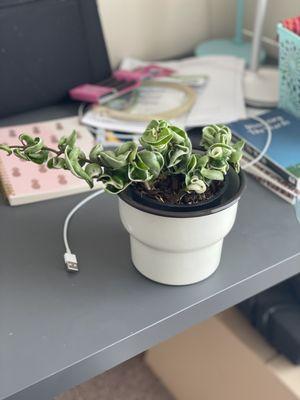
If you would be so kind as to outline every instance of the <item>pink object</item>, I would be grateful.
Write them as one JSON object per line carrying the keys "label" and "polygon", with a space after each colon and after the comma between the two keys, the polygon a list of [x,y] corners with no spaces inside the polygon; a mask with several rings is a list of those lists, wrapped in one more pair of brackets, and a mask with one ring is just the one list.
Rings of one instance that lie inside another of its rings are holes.
{"label": "pink object", "polygon": [[84,101],[86,102],[97,103],[100,97],[109,94],[113,92],[113,89],[109,87],[106,87],[93,84],[82,84],[70,90],[69,93],[70,97],[75,100]]}
{"label": "pink object", "polygon": [[283,24],[284,27],[290,30],[295,33],[295,34],[300,35],[300,16],[296,16],[298,17],[289,18],[285,19],[282,24]]}
{"label": "pink object", "polygon": [[[134,70],[118,70],[113,73],[112,77],[98,84],[82,84],[70,90],[69,94],[72,99],[92,103],[98,103],[103,104],[113,99],[121,96],[137,88],[141,85],[142,80],[147,79],[168,76],[174,73],[175,71],[171,69],[158,66],[154,64],[151,64],[144,67],[137,68]],[[109,85],[113,82],[114,86],[112,87]],[[100,85],[105,83],[106,83],[105,87]],[[118,85],[115,85],[117,81]]]}
{"label": "pink object", "polygon": [[[141,81],[134,81],[131,85],[126,87],[126,88],[119,90],[116,92],[114,92],[118,95],[115,97],[119,97],[124,94],[134,90],[135,89],[141,86]],[[101,99],[99,100],[100,104],[101,104]]]}
{"label": "pink object", "polygon": [[137,68],[133,70],[118,70],[113,73],[113,76],[118,79],[127,81],[136,80],[142,80],[148,78],[154,78],[166,76],[169,76],[175,72],[173,69],[161,67],[154,64],[151,64],[144,67]]}

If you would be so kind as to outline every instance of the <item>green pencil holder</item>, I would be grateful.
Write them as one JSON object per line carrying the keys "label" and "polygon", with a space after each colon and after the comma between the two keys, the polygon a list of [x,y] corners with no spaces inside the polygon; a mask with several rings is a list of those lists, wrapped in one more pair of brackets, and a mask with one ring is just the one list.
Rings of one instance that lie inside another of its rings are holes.
{"label": "green pencil holder", "polygon": [[282,108],[300,118],[300,36],[287,29],[280,23],[277,26],[277,30],[279,37],[279,69],[280,79],[279,83],[280,87],[279,103],[279,107]]}

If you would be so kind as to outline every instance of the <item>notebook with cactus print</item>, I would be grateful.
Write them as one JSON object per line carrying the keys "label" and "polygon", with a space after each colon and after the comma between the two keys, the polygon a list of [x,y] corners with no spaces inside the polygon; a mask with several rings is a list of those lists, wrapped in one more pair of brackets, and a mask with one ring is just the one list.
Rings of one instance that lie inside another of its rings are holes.
{"label": "notebook with cactus print", "polygon": [[[69,171],[59,170],[50,170],[44,165],[37,165],[14,157],[10,157],[1,151],[0,156],[0,182],[5,195],[11,205],[18,205],[56,198],[89,190],[86,182],[75,177]],[[48,147],[56,147],[58,141],[63,135],[68,135],[75,129],[78,135],[78,145],[87,151],[94,145],[94,139],[90,132],[84,127],[78,124],[78,118],[75,117],[61,119],[26,125],[22,125],[0,128],[0,142],[11,145],[17,143],[19,134],[23,133],[27,133],[34,136],[40,136]]]}

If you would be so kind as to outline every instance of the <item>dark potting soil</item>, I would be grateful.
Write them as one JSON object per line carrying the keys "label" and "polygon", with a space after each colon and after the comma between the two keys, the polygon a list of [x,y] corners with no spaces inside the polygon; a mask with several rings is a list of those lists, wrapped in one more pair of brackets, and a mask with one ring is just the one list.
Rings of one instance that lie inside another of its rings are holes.
{"label": "dark potting soil", "polygon": [[146,189],[145,184],[138,182],[133,184],[134,188],[136,189],[140,196],[148,198],[153,199],[163,204],[176,205],[185,204],[196,205],[211,198],[221,189],[224,184],[222,181],[214,181],[207,189],[204,193],[198,194],[195,192],[188,193],[184,191],[185,181],[184,175],[175,175],[171,176],[168,176],[158,180],[153,184],[152,184],[150,189]]}

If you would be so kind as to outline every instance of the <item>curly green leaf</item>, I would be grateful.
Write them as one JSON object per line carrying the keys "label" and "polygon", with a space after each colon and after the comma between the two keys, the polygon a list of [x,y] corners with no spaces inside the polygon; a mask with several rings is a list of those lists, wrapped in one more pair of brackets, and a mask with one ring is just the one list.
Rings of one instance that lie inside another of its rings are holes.
{"label": "curly green leaf", "polygon": [[103,151],[103,146],[100,144],[96,144],[91,150],[89,154],[89,157],[92,162],[97,163],[99,160],[99,156]]}
{"label": "curly green leaf", "polygon": [[4,144],[0,144],[0,150],[4,150],[3,151],[7,152],[7,154],[8,156],[12,154],[13,152],[12,150],[8,145]]}
{"label": "curly green leaf", "polygon": [[61,157],[52,157],[54,158],[50,158],[47,163],[47,167],[50,169],[61,169],[65,167],[65,160]]}
{"label": "curly green leaf", "polygon": [[206,168],[202,168],[201,171],[201,175],[205,178],[209,180],[214,180],[223,181],[224,179],[224,174],[219,170],[210,169]]}
{"label": "curly green leaf", "polygon": [[204,180],[200,179],[198,176],[194,175],[195,176],[187,177],[186,182],[187,183],[186,188],[187,192],[189,192],[193,191],[199,194],[201,194],[205,192],[207,188],[206,184],[205,184]]}
{"label": "curly green leaf", "polygon": [[96,163],[89,163],[85,168],[85,172],[89,177],[93,179],[94,178],[99,178],[103,171],[100,165]]}
{"label": "curly green leaf", "polygon": [[90,177],[81,166],[79,162],[78,158],[82,150],[77,147],[71,148],[70,150],[68,145],[67,145],[64,153],[65,157],[65,164],[68,169],[77,177],[85,180],[92,189],[93,185],[93,181]]}

